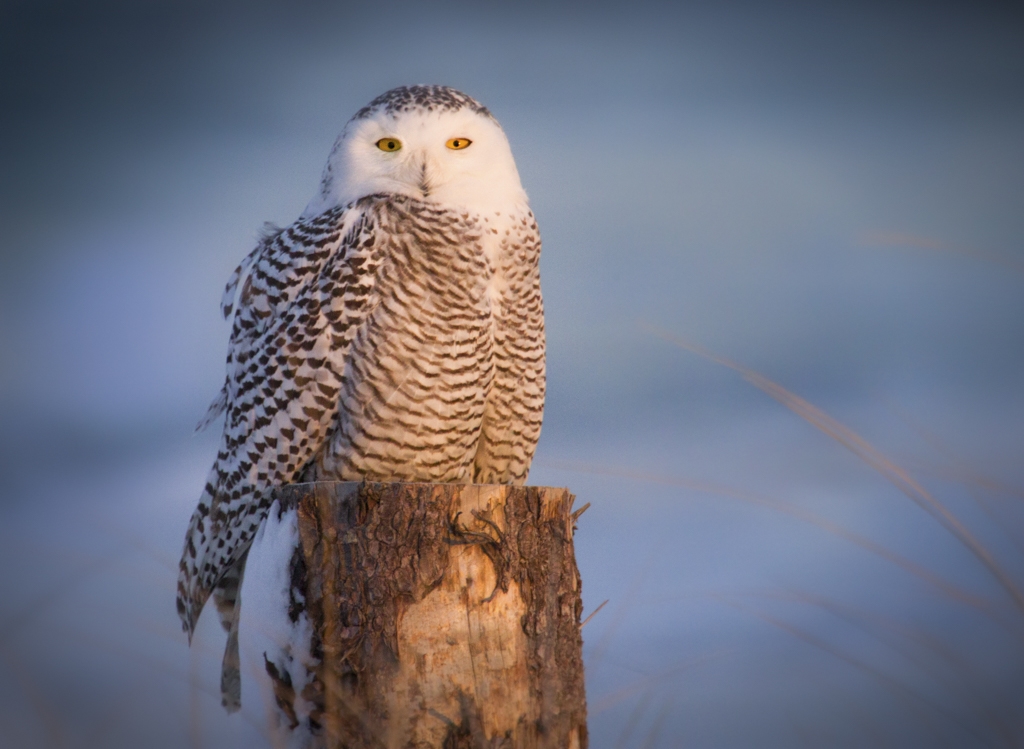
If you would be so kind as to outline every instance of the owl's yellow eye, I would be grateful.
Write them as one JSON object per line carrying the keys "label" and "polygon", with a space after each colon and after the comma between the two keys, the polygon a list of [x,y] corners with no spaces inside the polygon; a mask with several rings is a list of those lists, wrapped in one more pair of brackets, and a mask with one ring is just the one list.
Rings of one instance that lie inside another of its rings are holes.
{"label": "owl's yellow eye", "polygon": [[454,150],[461,150],[467,147],[473,142],[469,139],[459,137],[461,138],[455,138],[449,139],[446,143],[447,148]]}
{"label": "owl's yellow eye", "polygon": [[375,143],[380,150],[387,152],[393,152],[399,150],[402,146],[401,141],[395,138],[382,138]]}

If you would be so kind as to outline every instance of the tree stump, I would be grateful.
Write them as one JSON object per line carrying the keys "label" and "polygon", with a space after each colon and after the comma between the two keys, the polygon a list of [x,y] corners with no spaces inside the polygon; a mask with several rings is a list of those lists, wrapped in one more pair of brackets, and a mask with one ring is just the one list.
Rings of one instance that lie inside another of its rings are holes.
{"label": "tree stump", "polygon": [[282,509],[297,509],[299,543],[305,575],[305,605],[320,663],[306,696],[312,693],[321,729],[312,744],[328,749],[413,748],[464,749],[585,749],[588,744],[580,628],[581,582],[574,556],[573,533],[579,512],[572,513],[573,496],[566,489],[463,484],[317,482],[283,487],[276,492]]}

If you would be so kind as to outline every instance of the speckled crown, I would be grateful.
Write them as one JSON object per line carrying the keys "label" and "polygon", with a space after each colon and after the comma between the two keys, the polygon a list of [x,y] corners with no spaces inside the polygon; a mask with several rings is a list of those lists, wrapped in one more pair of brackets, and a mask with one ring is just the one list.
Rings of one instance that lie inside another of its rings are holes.
{"label": "speckled crown", "polygon": [[418,85],[414,86],[403,86],[392,89],[377,97],[355,114],[352,119],[357,120],[365,118],[379,111],[392,115],[417,110],[424,110],[428,112],[453,112],[464,108],[494,119],[488,109],[471,97],[450,87],[433,85]]}

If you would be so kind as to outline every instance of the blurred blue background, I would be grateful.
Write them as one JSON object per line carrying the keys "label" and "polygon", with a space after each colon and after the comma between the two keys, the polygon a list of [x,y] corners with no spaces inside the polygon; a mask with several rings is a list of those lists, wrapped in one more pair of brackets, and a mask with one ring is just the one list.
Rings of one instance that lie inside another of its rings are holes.
{"label": "blurred blue background", "polygon": [[[335,135],[360,105],[397,84],[444,82],[486,103],[505,127],[545,240],[542,267],[549,339],[549,405],[530,483],[568,486],[592,508],[581,518],[576,542],[587,613],[610,601],[584,628],[593,747],[1024,746],[1024,614],[1012,597],[1024,578],[1024,21],[995,5],[735,3],[560,6],[513,4],[94,2],[12,2],[0,9],[0,570],[0,744],[15,747],[268,747],[264,706],[250,696],[240,715],[225,716],[217,694],[222,634],[208,615],[190,652],[179,629],[172,600],[181,539],[216,447],[217,427],[194,437],[191,430],[220,385],[229,328],[217,313],[221,287],[265,221],[289,224],[312,195]],[[1003,583],[949,531],[860,458],[733,372],[667,341],[659,330],[744,364],[826,411],[902,467],[963,523],[1003,576]]]}

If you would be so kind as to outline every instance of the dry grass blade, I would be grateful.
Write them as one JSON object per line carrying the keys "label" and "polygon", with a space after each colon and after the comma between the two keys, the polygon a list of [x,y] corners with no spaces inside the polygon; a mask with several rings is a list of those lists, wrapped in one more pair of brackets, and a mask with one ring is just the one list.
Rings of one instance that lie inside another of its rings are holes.
{"label": "dry grass blade", "polygon": [[662,729],[671,709],[672,705],[670,701],[666,700],[654,721],[641,749],[653,749],[654,746],[661,733]]}
{"label": "dry grass blade", "polygon": [[799,416],[844,446],[889,481],[920,507],[931,515],[981,562],[1010,596],[1019,610],[1024,614],[1024,595],[1013,580],[977,538],[944,506],[906,472],[858,434],[810,403],[756,372],[676,337],[665,331],[648,325],[650,331],[672,344],[727,367],[743,375],[746,380],[784,405]]}
{"label": "dry grass blade", "polygon": [[[970,686],[978,683],[977,673],[968,662],[939,639],[894,620],[877,614],[873,614],[812,593],[773,594],[773,598],[803,603],[817,607],[863,632],[885,646],[890,648],[915,666],[934,683],[942,683],[951,695],[955,695],[954,704],[970,707],[1003,738],[1007,746],[1017,746],[1013,729],[994,709],[992,701]],[[944,675],[938,667],[939,663],[912,651],[907,644],[916,646],[932,656],[936,656],[954,671],[955,675]]]}
{"label": "dry grass blade", "polygon": [[[738,610],[744,611],[792,635],[798,639],[819,649],[850,665],[875,679],[895,695],[904,699],[909,699],[909,705],[922,706],[954,723],[965,732],[973,736],[977,740],[976,747],[988,743],[984,737],[977,734],[975,730],[950,714],[946,708],[923,695],[887,673],[841,650],[832,644],[808,632],[763,612],[720,595],[714,597],[723,603]],[[938,730],[932,721],[928,719],[927,724],[933,728],[938,736],[945,737],[946,733]]]}
{"label": "dry grass blade", "polygon": [[919,461],[915,462],[917,469],[963,485],[967,493],[978,507],[986,514],[995,527],[1000,529],[1007,540],[1024,556],[1024,539],[1020,531],[1019,523],[991,503],[978,492],[979,488],[996,495],[1009,495],[1017,499],[1024,498],[1024,491],[1017,488],[999,483],[979,474],[949,448],[940,437],[924,427],[900,407],[890,404],[889,409],[926,444],[940,456],[943,462],[941,469]]}
{"label": "dry grass blade", "polygon": [[20,683],[23,692],[29,700],[36,715],[47,736],[51,747],[58,748],[66,745],[61,715],[51,702],[44,690],[38,688],[31,675],[31,671],[18,661],[14,655],[5,648],[0,645],[0,657],[5,661],[9,671],[15,676]]}
{"label": "dry grass blade", "polygon": [[614,745],[615,749],[623,749],[627,746],[629,740],[644,714],[652,698],[652,692],[649,690],[644,693],[627,720],[619,737]]}
{"label": "dry grass blade", "polygon": [[892,412],[927,445],[941,456],[942,460],[941,466],[936,466],[916,460],[919,467],[943,478],[963,484],[971,484],[995,493],[1010,495],[1018,499],[1024,499],[1024,489],[1001,483],[979,473],[957,454],[936,434],[921,424],[908,412],[896,404],[886,403],[888,409]]}
{"label": "dry grass blade", "polygon": [[898,232],[876,232],[864,236],[860,242],[865,246],[905,247],[952,253],[1000,266],[1019,274],[1024,275],[1024,264],[1009,256],[970,248],[953,245],[929,238]]}
{"label": "dry grass blade", "polygon": [[802,508],[777,500],[738,489],[676,477],[635,471],[608,466],[594,466],[579,462],[544,460],[543,464],[557,469],[637,480],[684,488],[700,493],[725,497],[760,506],[785,514],[811,524],[830,534],[848,541],[893,564],[933,586],[951,598],[995,616],[989,601],[951,583],[909,559],[869,539]]}
{"label": "dry grass blade", "polygon": [[939,464],[917,458],[907,458],[905,462],[914,466],[916,470],[927,473],[941,479],[965,485],[970,485],[985,490],[994,494],[1003,495],[1019,500],[1024,500],[1024,489],[996,481],[988,477],[973,472],[962,466],[952,466],[947,463]]}
{"label": "dry grass blade", "polygon": [[592,674],[607,652],[615,633],[625,620],[627,615],[632,611],[634,603],[641,591],[645,581],[649,578],[649,574],[654,565],[660,546],[652,549],[644,566],[638,571],[621,602],[616,608],[611,620],[605,629],[587,660],[588,673]]}
{"label": "dry grass blade", "polygon": [[584,619],[580,625],[580,630],[608,603],[610,599],[606,599],[600,604]]}
{"label": "dry grass blade", "polygon": [[634,695],[651,689],[658,683],[697,666],[735,651],[730,650],[714,652],[666,669],[652,675],[647,675],[591,703],[587,710],[591,716],[599,714]]}

